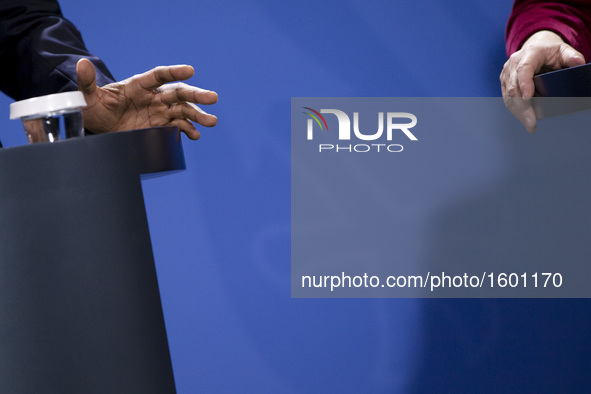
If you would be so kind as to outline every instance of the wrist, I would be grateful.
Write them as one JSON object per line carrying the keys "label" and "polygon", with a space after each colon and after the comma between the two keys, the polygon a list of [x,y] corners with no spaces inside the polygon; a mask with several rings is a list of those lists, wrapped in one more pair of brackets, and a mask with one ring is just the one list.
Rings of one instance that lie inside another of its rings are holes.
{"label": "wrist", "polygon": [[529,46],[539,46],[560,45],[565,43],[565,40],[560,35],[553,31],[547,30],[540,30],[528,37],[522,45],[522,49]]}

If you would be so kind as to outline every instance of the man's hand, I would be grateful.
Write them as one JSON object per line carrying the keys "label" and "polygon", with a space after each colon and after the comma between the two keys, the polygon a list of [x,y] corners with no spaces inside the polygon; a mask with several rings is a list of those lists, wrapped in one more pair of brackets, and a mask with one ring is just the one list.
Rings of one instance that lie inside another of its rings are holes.
{"label": "man's hand", "polygon": [[534,110],[530,103],[535,91],[533,80],[534,74],[585,64],[585,60],[582,54],[563,41],[562,37],[553,32],[544,30],[534,33],[523,45],[521,49],[513,54],[505,64],[500,76],[503,98],[506,106],[520,122],[524,125],[528,132],[532,133],[536,130],[537,120]]}
{"label": "man's hand", "polygon": [[195,104],[214,104],[219,99],[215,92],[201,89],[183,83],[167,84],[171,82],[187,80],[194,75],[194,69],[189,65],[162,66],[124,80],[100,87],[96,86],[95,68],[89,60],[81,59],[77,64],[77,79],[79,90],[83,93],[88,106],[84,109],[84,127],[96,133],[162,126],[177,126],[191,139],[196,140],[201,136],[192,122],[208,127],[216,126],[217,118],[213,115],[208,114]]}

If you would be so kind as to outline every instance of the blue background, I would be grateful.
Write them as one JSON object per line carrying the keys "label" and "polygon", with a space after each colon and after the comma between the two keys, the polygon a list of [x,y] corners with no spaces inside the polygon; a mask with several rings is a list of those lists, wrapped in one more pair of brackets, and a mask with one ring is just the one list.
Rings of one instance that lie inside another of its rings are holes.
{"label": "blue background", "polygon": [[[192,84],[217,91],[221,100],[210,110],[220,118],[217,128],[203,130],[200,142],[184,141],[187,171],[143,183],[174,370],[179,393],[208,392],[466,392],[576,392],[589,388],[589,302],[577,300],[474,300],[290,299],[290,97],[322,96],[500,96],[498,75],[505,60],[503,34],[512,1],[457,0],[290,2],[259,0],[210,2],[200,1],[80,1],[62,0],[63,13],[81,29],[88,48],[103,59],[118,80],[160,65],[187,63],[197,68]],[[0,104],[5,110],[2,140],[8,146],[26,142],[20,125],[7,120],[10,100],[2,97]]]}

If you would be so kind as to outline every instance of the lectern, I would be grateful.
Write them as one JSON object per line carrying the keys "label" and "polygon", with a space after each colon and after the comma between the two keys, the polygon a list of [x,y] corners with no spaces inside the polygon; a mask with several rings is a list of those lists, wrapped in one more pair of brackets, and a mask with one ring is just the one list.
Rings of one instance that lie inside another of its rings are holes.
{"label": "lectern", "polygon": [[175,128],[154,128],[83,137],[0,150],[0,393],[175,393],[175,388],[140,178],[185,169],[185,163],[179,131]]}

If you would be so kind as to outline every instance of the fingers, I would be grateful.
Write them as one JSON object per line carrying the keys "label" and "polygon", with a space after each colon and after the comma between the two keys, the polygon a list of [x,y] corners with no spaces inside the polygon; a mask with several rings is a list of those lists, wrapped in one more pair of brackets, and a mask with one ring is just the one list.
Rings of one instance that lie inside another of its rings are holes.
{"label": "fingers", "polygon": [[196,140],[200,138],[200,134],[191,122],[195,122],[203,126],[212,127],[217,124],[217,117],[206,112],[193,103],[206,104],[214,104],[218,99],[217,93],[181,83],[178,84],[165,86],[159,89],[160,98],[163,103],[169,106],[168,115],[171,125],[176,126],[192,140]]}
{"label": "fingers", "polygon": [[521,97],[504,97],[504,102],[506,106],[510,111],[524,126],[529,133],[535,132],[537,125],[537,118],[534,110],[529,100],[525,100]]}
{"label": "fingers", "polygon": [[77,76],[77,82],[80,90],[86,95],[90,95],[94,93],[97,89],[96,80],[96,74],[95,69],[92,63],[88,59],[82,58],[84,59],[79,60],[76,66]]}
{"label": "fingers", "polygon": [[217,124],[217,117],[207,113],[195,105],[187,102],[181,102],[183,103],[173,104],[169,110],[169,125],[176,126],[192,140],[196,140],[200,138],[200,134],[191,121],[195,122],[203,126],[212,127]]}
{"label": "fingers", "polygon": [[506,92],[509,97],[521,97],[527,99],[533,97],[535,90],[533,80],[533,75],[540,71],[546,62],[546,55],[543,49],[536,49],[532,50],[525,50],[514,53],[506,64],[504,69],[506,81]]}
{"label": "fingers", "polygon": [[[512,54],[509,59],[504,65],[501,75],[501,81],[503,89],[503,96],[514,97],[522,97],[528,99],[533,97],[534,91],[533,76],[541,70],[541,68],[551,62],[549,54],[548,48],[540,45],[529,45]],[[558,51],[558,45],[555,45],[553,51]]]}
{"label": "fingers", "polygon": [[[515,71],[511,77],[515,79],[513,83],[518,84],[518,89],[516,93],[521,93],[521,97],[528,99],[532,98],[535,92],[533,80],[534,75],[538,73],[544,68],[551,70],[555,70],[585,64],[584,56],[566,43],[561,43],[560,45],[543,47],[535,46],[525,49],[523,54],[518,54],[517,58],[518,62],[515,68]],[[512,97],[520,97],[516,95]]]}
{"label": "fingers", "polygon": [[200,138],[200,134],[196,129],[194,125],[189,121],[185,119],[174,119],[171,123],[172,126],[175,126],[179,128],[179,130],[185,133],[189,139],[193,140],[197,140]]}
{"label": "fingers", "polygon": [[560,48],[560,59],[562,68],[574,67],[585,64],[585,60],[583,55],[572,47],[566,44],[562,44]]}
{"label": "fingers", "polygon": [[501,73],[500,78],[503,98],[506,106],[517,119],[524,125],[528,132],[535,132],[537,121],[535,112],[530,103],[531,99],[535,93],[535,86],[533,80],[534,75],[543,70],[553,70],[580,65],[585,63],[584,57],[572,47],[564,42],[558,34],[548,31],[540,31],[531,36],[521,49],[513,54],[505,64]]}
{"label": "fingers", "polygon": [[176,65],[174,66],[160,66],[146,72],[137,76],[136,75],[137,81],[140,87],[146,90],[153,90],[167,83],[189,79],[194,75],[194,70],[192,66],[186,65]]}
{"label": "fingers", "polygon": [[172,119],[187,119],[191,121],[195,122],[203,126],[210,127],[214,127],[217,123],[217,117],[208,113],[204,111],[196,105],[185,102],[177,104],[170,107],[169,118]]}
{"label": "fingers", "polygon": [[218,99],[218,95],[215,92],[191,86],[181,83],[162,87],[160,90],[162,100],[165,104],[170,105],[185,102],[200,104],[205,104],[207,105],[216,103]]}
{"label": "fingers", "polygon": [[500,77],[502,90],[503,99],[506,106],[510,111],[524,126],[528,132],[532,133],[536,130],[537,121],[534,110],[531,106],[530,100],[534,93],[533,77],[535,68],[538,66],[537,59],[530,57],[521,67],[514,64],[519,64],[521,59],[518,59],[520,54],[513,55],[505,64]]}
{"label": "fingers", "polygon": [[111,124],[104,128],[110,131],[119,130],[126,130],[149,127],[176,126],[191,139],[196,140],[201,136],[192,122],[208,127],[216,126],[217,122],[217,117],[204,111],[195,104],[212,104],[218,101],[217,93],[182,83],[171,84],[171,82],[185,80],[193,76],[195,70],[190,66],[183,65],[175,66],[161,66],[119,82],[107,85],[98,89],[94,80],[94,68],[92,78],[86,78],[86,65],[81,62],[79,66],[79,76],[81,88],[94,89],[102,95],[101,105],[94,108],[97,113],[102,111],[97,118],[110,120]]}

